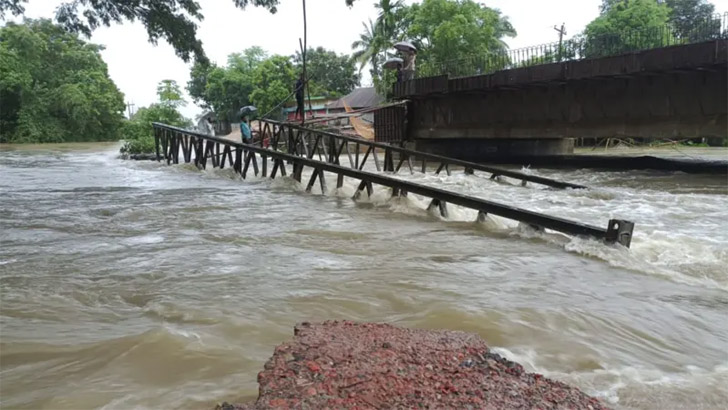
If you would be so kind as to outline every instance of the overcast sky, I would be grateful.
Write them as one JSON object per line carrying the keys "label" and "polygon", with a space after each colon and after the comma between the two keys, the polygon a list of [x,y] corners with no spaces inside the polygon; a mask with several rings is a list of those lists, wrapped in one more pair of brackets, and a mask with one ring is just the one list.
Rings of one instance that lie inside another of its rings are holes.
{"label": "overcast sky", "polygon": [[[199,0],[205,18],[199,25],[198,34],[210,59],[224,66],[227,55],[254,45],[260,46],[272,54],[292,55],[298,48],[298,38],[303,36],[302,0],[281,0],[276,15],[263,9],[252,7],[242,10],[235,7],[232,0]],[[126,100],[135,104],[137,108],[156,101],[156,84],[163,79],[174,79],[184,88],[189,78],[189,65],[181,61],[165,41],[154,46],[149,43],[144,27],[139,23],[126,23],[106,28],[100,28],[93,34],[91,41],[106,47],[102,54],[109,67],[110,76],[125,95]],[[565,22],[568,37],[582,30],[598,13],[599,0],[493,0],[485,3],[489,7],[498,8],[508,17],[518,33],[517,37],[506,40],[511,48],[516,48],[557,41],[558,34],[553,27]],[[370,18],[375,19],[377,15],[373,0],[357,0],[352,8],[346,7],[344,0],[307,0],[308,44],[313,47],[321,46],[342,53],[351,53],[351,45],[363,30],[362,22]],[[26,8],[26,17],[53,17],[60,0],[30,0]],[[191,118],[200,113],[201,109],[190,103],[182,110],[184,115]],[[717,12],[728,12],[728,0],[713,0]],[[371,81],[366,73],[365,81]]]}

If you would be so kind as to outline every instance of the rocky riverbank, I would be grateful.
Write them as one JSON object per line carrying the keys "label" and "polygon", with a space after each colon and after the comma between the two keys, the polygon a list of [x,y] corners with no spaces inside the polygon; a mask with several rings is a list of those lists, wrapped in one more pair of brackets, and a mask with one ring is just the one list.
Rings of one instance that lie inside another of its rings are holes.
{"label": "rocky riverbank", "polygon": [[295,327],[293,340],[278,346],[258,376],[259,396],[255,403],[233,405],[225,403],[218,406],[218,410],[287,409],[312,408],[318,409],[431,408],[517,409],[605,409],[601,402],[566,384],[524,371],[523,367],[492,352],[480,337],[465,332],[406,329],[384,324],[356,323],[345,321],[328,321],[320,324],[302,323]]}

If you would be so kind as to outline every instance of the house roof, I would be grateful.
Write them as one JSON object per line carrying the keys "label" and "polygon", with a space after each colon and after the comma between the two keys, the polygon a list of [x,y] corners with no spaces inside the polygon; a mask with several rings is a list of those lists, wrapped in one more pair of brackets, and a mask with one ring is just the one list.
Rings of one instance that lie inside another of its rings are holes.
{"label": "house roof", "polygon": [[361,88],[358,88],[347,95],[334,102],[327,104],[327,108],[332,109],[341,108],[345,108],[344,101],[352,108],[356,109],[363,108],[373,107],[384,101],[384,99],[376,93],[374,87],[365,87]]}

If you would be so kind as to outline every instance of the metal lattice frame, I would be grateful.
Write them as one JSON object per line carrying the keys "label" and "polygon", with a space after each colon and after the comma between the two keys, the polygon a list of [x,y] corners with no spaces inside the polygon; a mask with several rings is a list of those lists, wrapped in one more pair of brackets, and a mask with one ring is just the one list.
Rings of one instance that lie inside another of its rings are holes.
{"label": "metal lattice frame", "polygon": [[[406,196],[409,192],[432,199],[428,209],[438,209],[443,217],[448,218],[447,205],[449,203],[478,211],[478,220],[483,220],[488,213],[525,223],[539,230],[549,229],[571,235],[591,237],[629,247],[634,225],[631,221],[611,219],[606,229],[497,203],[483,199],[398,179],[385,175],[364,171],[363,167],[370,153],[377,164],[376,145],[370,145],[361,162],[355,160],[349,155],[351,168],[338,164],[338,157],[351,141],[345,140],[338,146],[335,138],[324,139],[327,134],[294,127],[279,123],[268,123],[271,138],[271,148],[266,148],[205,135],[158,123],[153,123],[157,161],[165,160],[169,164],[179,164],[181,150],[183,163],[193,162],[199,169],[206,169],[209,159],[211,167],[220,168],[230,167],[245,179],[252,166],[252,172],[257,176],[274,178],[278,175],[287,176],[287,164],[292,166],[291,176],[301,183],[303,167],[310,167],[313,171],[307,185],[307,191],[311,191],[318,180],[323,194],[327,192],[325,172],[337,175],[337,188],[342,188],[346,176],[360,181],[353,199],[359,199],[365,189],[370,198],[375,185],[391,188],[392,196]],[[385,157],[385,169],[394,169],[391,150]],[[282,137],[286,140],[289,153],[279,151]],[[447,168],[447,163],[441,163],[438,172]],[[311,145],[303,141],[312,138],[316,141]],[[269,175],[268,166],[269,161],[273,164]],[[320,160],[312,159],[318,153]],[[325,155],[329,160],[323,161]],[[261,162],[259,167],[258,156]]]}
{"label": "metal lattice frame", "polygon": [[[474,174],[476,170],[488,173],[493,180],[500,176],[504,176],[520,180],[523,186],[530,182],[556,188],[585,189],[585,186],[505,169],[407,149],[400,146],[377,142],[330,132],[302,127],[298,125],[269,120],[260,120],[259,138],[258,142],[268,141],[270,150],[282,150],[287,153],[312,159],[317,155],[319,160],[334,164],[341,165],[340,159],[343,154],[348,157],[350,167],[361,170],[370,157],[378,171],[398,173],[405,165],[412,174],[416,171],[426,173],[429,166],[435,167],[435,175],[445,171],[449,176],[455,167],[460,168],[467,174]],[[383,162],[378,156],[384,152]],[[419,163],[420,167],[415,167],[415,163]],[[359,155],[364,150],[363,158]]]}

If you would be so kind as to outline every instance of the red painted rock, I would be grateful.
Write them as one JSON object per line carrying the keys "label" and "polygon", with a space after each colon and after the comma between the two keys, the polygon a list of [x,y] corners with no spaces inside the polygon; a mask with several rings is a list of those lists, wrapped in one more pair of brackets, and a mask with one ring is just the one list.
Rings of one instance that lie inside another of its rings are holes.
{"label": "red painted rock", "polygon": [[295,327],[293,340],[278,347],[258,376],[259,396],[255,403],[222,407],[227,410],[327,408],[336,409],[419,408],[520,409],[582,409],[597,410],[606,408],[602,403],[575,388],[539,375],[526,373],[520,364],[509,361],[492,352],[480,337],[462,332],[406,329],[384,324],[358,323],[346,321],[329,321],[319,324],[302,323]]}

